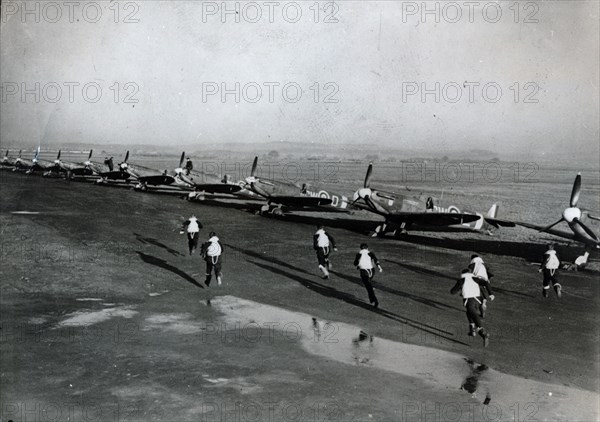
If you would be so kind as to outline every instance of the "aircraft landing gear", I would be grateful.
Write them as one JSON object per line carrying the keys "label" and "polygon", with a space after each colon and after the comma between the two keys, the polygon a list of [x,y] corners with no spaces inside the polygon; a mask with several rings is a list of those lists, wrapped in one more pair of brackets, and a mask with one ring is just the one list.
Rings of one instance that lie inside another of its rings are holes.
{"label": "aircraft landing gear", "polygon": [[574,262],[576,269],[583,269],[587,265],[587,261],[589,256],[589,252],[587,250],[584,254],[584,255],[577,257]]}
{"label": "aircraft landing gear", "polygon": [[259,213],[261,215],[283,216],[284,213],[281,205],[274,205],[270,203],[269,203],[262,206],[261,207]]}
{"label": "aircraft landing gear", "polygon": [[282,211],[281,207],[276,207],[271,210],[271,214],[277,217],[283,216],[283,209]]}
{"label": "aircraft landing gear", "polygon": [[134,190],[143,191],[141,192],[146,192],[148,189],[148,187],[146,183],[138,183],[138,184],[134,186]]}
{"label": "aircraft landing gear", "polygon": [[205,192],[193,191],[195,192],[190,192],[186,197],[187,200],[190,201],[194,200],[203,201],[205,200]]}

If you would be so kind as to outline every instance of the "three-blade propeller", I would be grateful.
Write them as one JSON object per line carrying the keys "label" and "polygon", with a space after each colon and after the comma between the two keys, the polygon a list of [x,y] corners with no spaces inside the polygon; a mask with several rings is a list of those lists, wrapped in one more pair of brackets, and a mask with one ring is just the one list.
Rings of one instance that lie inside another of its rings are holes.
{"label": "three-blade propeller", "polygon": [[599,240],[596,234],[587,226],[581,221],[582,211],[577,206],[579,200],[581,189],[581,175],[579,172],[575,179],[572,190],[569,203],[570,207],[564,210],[560,219],[553,223],[543,228],[540,232],[546,232],[550,229],[563,221],[568,223],[571,225],[577,225],[583,229],[588,236],[597,241]]}
{"label": "three-blade propeller", "polygon": [[372,176],[373,168],[373,163],[370,161],[367,171],[363,185],[364,187],[355,192],[354,196],[354,200],[351,205],[355,205],[360,199],[365,202],[367,206],[376,211],[381,211],[377,205],[372,198],[374,194],[380,197],[392,200],[396,199],[392,196],[380,193],[379,191],[375,191],[370,188],[370,184]]}
{"label": "three-blade propeller", "polygon": [[129,151],[128,149],[126,152],[126,154],[124,160],[119,166],[120,167],[120,171],[125,172],[127,172],[128,167]]}

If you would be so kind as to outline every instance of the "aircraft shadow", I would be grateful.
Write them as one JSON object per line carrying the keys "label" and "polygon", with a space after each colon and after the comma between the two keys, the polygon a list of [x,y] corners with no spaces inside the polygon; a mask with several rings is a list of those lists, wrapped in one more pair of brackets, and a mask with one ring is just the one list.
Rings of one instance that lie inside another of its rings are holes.
{"label": "aircraft shadow", "polygon": [[[452,280],[456,280],[458,276],[456,278],[448,275],[444,273],[429,269],[418,266],[413,264],[409,264],[403,263],[388,259],[383,260],[391,263],[410,270],[419,273],[447,279]],[[508,295],[523,297],[535,297],[535,296],[520,292],[508,289],[502,288],[497,286],[497,284],[492,284],[492,289],[494,293],[499,292]]]}
{"label": "aircraft shadow", "polygon": [[[446,233],[462,232],[471,238],[458,239],[454,238],[445,238],[409,233],[402,234],[395,237],[385,235],[384,239],[394,239],[398,241],[447,249],[516,257],[525,259],[530,262],[539,262],[549,243],[553,243],[562,261],[568,261],[572,262],[586,250],[583,246],[561,244],[564,240],[558,239],[550,241],[540,239],[540,243],[523,242],[486,239],[484,233],[480,234],[471,230],[464,230],[441,227],[432,227],[430,228],[419,228],[419,232]],[[374,228],[384,221],[378,220],[367,220],[316,215],[312,216],[293,214],[287,214],[280,219],[296,223],[314,225],[322,224],[329,228],[343,229],[363,235],[373,233]],[[591,251],[592,256],[598,256],[597,252]]]}
{"label": "aircraft shadow", "polygon": [[143,253],[137,250],[136,252],[144,262],[167,270],[179,276],[187,281],[192,284],[200,288],[204,289],[205,288],[192,277],[183,271],[165,261],[165,260],[149,255]]}
{"label": "aircraft shadow", "polygon": [[[415,295],[390,287],[386,286],[374,281],[372,286],[376,289],[400,296],[438,309],[453,309],[462,312],[462,309],[440,302]],[[301,268],[297,267],[273,257],[267,258],[261,254],[253,251],[247,250],[232,245],[224,244],[230,248],[238,251],[249,256],[282,266],[314,277],[314,274]],[[354,277],[334,271],[330,272],[354,284],[364,287],[362,282],[358,277]]]}
{"label": "aircraft shadow", "polygon": [[[450,309],[463,312],[464,310],[448,304],[425,298],[390,287],[381,284],[373,279],[372,284],[375,289],[379,290],[399,296],[437,309]],[[349,276],[332,270],[330,272],[356,285],[363,286],[362,281],[356,277]]]}
{"label": "aircraft shadow", "polygon": [[380,308],[376,308],[353,295],[322,284],[293,274],[284,270],[265,264],[249,260],[248,262],[273,273],[295,281],[312,291],[326,297],[334,298],[377,314],[382,316],[407,325],[414,328],[457,344],[468,346],[468,344],[450,337],[452,333],[399,315]]}
{"label": "aircraft shadow", "polygon": [[[454,239],[429,237],[411,234],[404,234],[399,239],[405,242],[456,250],[473,252],[518,257],[523,258],[529,261],[539,262],[544,253],[547,249],[547,243],[542,243],[538,244],[534,243],[477,239]],[[583,248],[578,248],[557,246],[557,251],[563,260],[573,260],[581,254]]]}
{"label": "aircraft shadow", "polygon": [[145,237],[137,233],[133,233],[138,241],[144,244],[149,244],[160,247],[160,248],[164,249],[172,255],[175,256],[184,256],[182,253],[169,247],[166,245],[153,238]]}

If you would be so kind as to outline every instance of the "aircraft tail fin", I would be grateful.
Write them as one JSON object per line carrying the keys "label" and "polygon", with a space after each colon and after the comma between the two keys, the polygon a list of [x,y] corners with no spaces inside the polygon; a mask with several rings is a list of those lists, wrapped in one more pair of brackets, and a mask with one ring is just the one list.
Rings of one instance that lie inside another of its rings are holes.
{"label": "aircraft tail fin", "polygon": [[490,208],[488,212],[487,213],[487,217],[490,218],[494,218],[494,220],[497,216],[498,208],[498,206],[495,202]]}

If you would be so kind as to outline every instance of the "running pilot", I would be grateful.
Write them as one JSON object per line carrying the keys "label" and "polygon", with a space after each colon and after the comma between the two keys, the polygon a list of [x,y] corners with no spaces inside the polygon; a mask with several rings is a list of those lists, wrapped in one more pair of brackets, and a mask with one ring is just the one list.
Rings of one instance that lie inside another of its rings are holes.
{"label": "running pilot", "polygon": [[486,284],[485,280],[476,276],[468,269],[463,269],[461,275],[451,290],[451,295],[460,292],[464,302],[463,303],[466,309],[466,313],[469,324],[469,336],[476,336],[478,333],[483,339],[484,347],[488,347],[490,335],[484,327],[480,314],[480,306],[482,303],[481,296],[487,298],[487,288],[482,289]]}
{"label": "running pilot", "polygon": [[201,250],[202,256],[206,262],[206,277],[205,282],[206,286],[209,286],[212,278],[212,273],[214,270],[218,285],[222,285],[222,272],[221,270],[223,247],[215,232],[210,232],[208,241],[203,244]]}
{"label": "running pilot", "polygon": [[324,230],[323,225],[318,225],[317,230],[313,237],[313,247],[316,252],[319,268],[323,274],[324,279],[329,279],[329,271],[332,265],[329,259],[332,247],[335,252],[337,250],[334,238]]}

